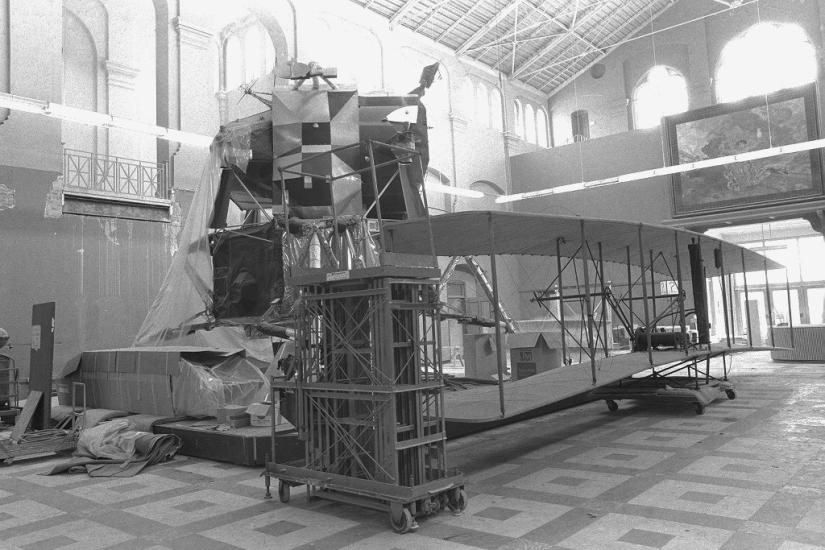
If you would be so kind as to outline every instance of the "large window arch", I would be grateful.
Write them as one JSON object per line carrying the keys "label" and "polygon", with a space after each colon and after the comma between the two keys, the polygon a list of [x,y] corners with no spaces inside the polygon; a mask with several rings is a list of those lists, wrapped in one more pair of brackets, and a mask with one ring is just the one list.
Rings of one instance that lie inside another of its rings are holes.
{"label": "large window arch", "polygon": [[524,106],[524,124],[525,128],[524,135],[525,140],[531,143],[536,143],[536,120],[534,107],[529,103]]}
{"label": "large window arch", "polygon": [[223,59],[224,67],[222,89],[227,90],[232,89],[265,75],[274,68],[276,54],[272,39],[262,24],[256,20],[242,22],[233,26],[223,34]]}
{"label": "large window arch", "polygon": [[659,125],[662,117],[683,112],[688,109],[689,103],[687,83],[683,75],[676,69],[662,65],[656,65],[646,72],[638,82],[633,92],[632,104],[633,108],[633,118],[635,127],[642,129],[655,127]]}
{"label": "large window arch", "polygon": [[782,89],[801,85],[815,80],[817,76],[817,51],[803,29],[798,24],[771,22],[761,22],[752,26],[726,44],[721,53],[716,71],[715,84],[716,99],[720,102],[730,102],[756,95],[765,94]]}
{"label": "large window arch", "polygon": [[546,148],[550,146],[549,133],[549,122],[546,110],[542,107],[539,107],[536,112],[537,140],[537,144]]}
{"label": "large window arch", "polygon": [[489,93],[486,86],[480,82],[476,84],[475,105],[475,119],[480,126],[490,127],[490,102]]}
{"label": "large window arch", "polygon": [[524,137],[523,110],[521,101],[518,98],[513,101],[514,114],[513,125],[513,129],[517,137]]}

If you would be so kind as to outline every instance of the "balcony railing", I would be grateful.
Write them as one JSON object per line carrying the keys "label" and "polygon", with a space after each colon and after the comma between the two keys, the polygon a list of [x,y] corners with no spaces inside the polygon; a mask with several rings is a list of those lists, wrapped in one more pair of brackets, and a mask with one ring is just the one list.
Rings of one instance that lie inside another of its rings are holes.
{"label": "balcony railing", "polygon": [[115,196],[125,196],[138,198],[167,200],[170,198],[166,164],[155,163],[70,149],[64,149],[64,185],[67,187]]}

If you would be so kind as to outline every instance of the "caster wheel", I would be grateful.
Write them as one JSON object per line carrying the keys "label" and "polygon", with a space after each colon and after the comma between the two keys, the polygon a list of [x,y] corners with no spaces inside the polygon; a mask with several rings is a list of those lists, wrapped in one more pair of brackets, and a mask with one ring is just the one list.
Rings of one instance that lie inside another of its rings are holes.
{"label": "caster wheel", "polygon": [[703,415],[705,412],[705,406],[699,403],[698,402],[695,406],[695,410],[697,415]]}
{"label": "caster wheel", "polygon": [[606,400],[607,407],[610,412],[615,412],[619,407],[617,402],[613,400]]}
{"label": "caster wheel", "polygon": [[290,486],[282,480],[279,480],[278,485],[278,490],[279,500],[283,503],[288,503],[290,499]]}
{"label": "caster wheel", "polygon": [[462,512],[466,509],[467,503],[467,494],[463,488],[457,488],[453,489],[449,497],[448,503],[448,507],[452,512],[458,513]]}
{"label": "caster wheel", "polygon": [[415,522],[409,509],[403,507],[400,517],[396,519],[390,511],[390,524],[394,531],[400,534],[406,533],[418,527]]}
{"label": "caster wheel", "polygon": [[736,399],[736,394],[734,390],[732,389],[727,389],[729,390],[725,390],[725,392],[727,396],[730,400],[732,400]]}

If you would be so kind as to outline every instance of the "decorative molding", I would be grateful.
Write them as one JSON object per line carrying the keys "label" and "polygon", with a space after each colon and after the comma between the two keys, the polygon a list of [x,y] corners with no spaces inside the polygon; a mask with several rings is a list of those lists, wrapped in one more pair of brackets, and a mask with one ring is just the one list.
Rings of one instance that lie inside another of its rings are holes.
{"label": "decorative molding", "polygon": [[186,44],[201,49],[207,49],[211,42],[215,39],[215,35],[211,32],[204,28],[182,22],[180,16],[173,19],[175,31],[177,31],[180,44]]}
{"label": "decorative molding", "polygon": [[104,64],[107,74],[109,85],[129,90],[135,90],[135,82],[140,72],[139,69],[120,63],[109,60],[105,60]]}

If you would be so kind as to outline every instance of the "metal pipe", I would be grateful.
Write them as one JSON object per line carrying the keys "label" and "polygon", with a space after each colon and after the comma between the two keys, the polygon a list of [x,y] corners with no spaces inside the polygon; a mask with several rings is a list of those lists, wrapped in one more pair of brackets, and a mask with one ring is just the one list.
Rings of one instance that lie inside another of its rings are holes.
{"label": "metal pipe", "polygon": [[588,350],[590,357],[592,379],[592,383],[595,385],[597,381],[596,372],[595,354],[596,352],[593,337],[593,324],[594,322],[589,280],[589,259],[585,256],[586,242],[585,224],[584,220],[580,220],[580,234],[581,244],[580,248],[583,267],[583,275],[585,287],[585,299],[584,297],[587,319],[587,332]]}
{"label": "metal pipe", "polygon": [[786,292],[788,304],[788,316],[789,326],[791,337],[791,348],[795,348],[794,337],[792,307],[792,302],[791,298],[790,287],[787,268],[785,269],[786,287]]}
{"label": "metal pipe", "polygon": [[631,333],[628,335],[631,342],[633,341],[634,335],[634,323],[633,300],[633,284],[631,266],[631,249],[630,245],[627,245],[626,250],[627,281],[628,291],[627,293],[628,297],[628,305],[629,317]]}
{"label": "metal pipe", "polygon": [[683,284],[683,279],[679,249],[679,232],[674,230],[674,241],[676,253],[677,288],[680,320],[680,325],[682,337],[682,347],[687,355],[688,343],[686,325],[685,310]]}
{"label": "metal pipe", "polygon": [[643,292],[643,296],[645,329],[649,362],[652,366],[653,362],[651,336],[651,328],[649,325],[650,320],[649,315],[649,309],[645,270],[646,272],[643,241],[642,231],[644,227],[640,224],[638,228],[638,234],[639,256],[641,272],[641,285]]}
{"label": "metal pipe", "polygon": [[501,311],[498,288],[494,240],[494,230],[492,220],[492,213],[488,213],[488,224],[490,243],[490,252],[491,272],[494,302],[495,320],[496,360],[497,364],[499,397],[501,417],[504,417],[505,413],[504,390],[503,385],[504,367],[502,357]]}
{"label": "metal pipe", "polygon": [[726,281],[726,276],[724,266],[724,261],[721,247],[721,243],[718,249],[720,275],[722,291],[722,295],[726,340],[728,349],[731,347],[731,341],[729,320],[728,315],[729,315],[728,300]]}
{"label": "metal pipe", "polygon": [[652,248],[649,252],[650,279],[651,291],[651,296],[652,316],[655,321],[658,317],[657,310],[655,273],[654,272],[654,254]]}
{"label": "metal pipe", "polygon": [[601,321],[603,337],[603,348],[605,357],[609,357],[607,323],[607,314],[609,310],[606,306],[607,304],[605,284],[604,273],[603,250],[602,243],[598,241],[599,271],[599,276],[602,301],[601,303],[602,309]]}
{"label": "metal pipe", "polygon": [[386,240],[380,203],[380,197],[378,192],[377,173],[375,162],[373,141],[371,139],[368,143],[369,157],[372,185],[374,191],[376,212],[378,217],[379,232],[381,236],[381,247],[385,248],[387,244]]}
{"label": "metal pipe", "polygon": [[742,259],[743,279],[745,298],[745,305],[746,321],[745,325],[748,330],[748,343],[749,347],[753,347],[753,342],[750,312],[749,297],[749,292],[747,280],[747,275],[745,259],[745,253],[744,248],[740,250]]}
{"label": "metal pipe", "polygon": [[772,295],[770,287],[767,265],[767,258],[763,256],[763,269],[765,280],[766,304],[768,316],[769,330],[771,347],[775,347],[774,326],[772,307]]}
{"label": "metal pipe", "polygon": [[565,241],[561,236],[556,239],[557,262],[558,276],[559,316],[561,327],[560,331],[562,346],[562,365],[567,365],[568,353],[565,326],[564,299],[562,277],[563,269],[562,267],[561,244]]}

